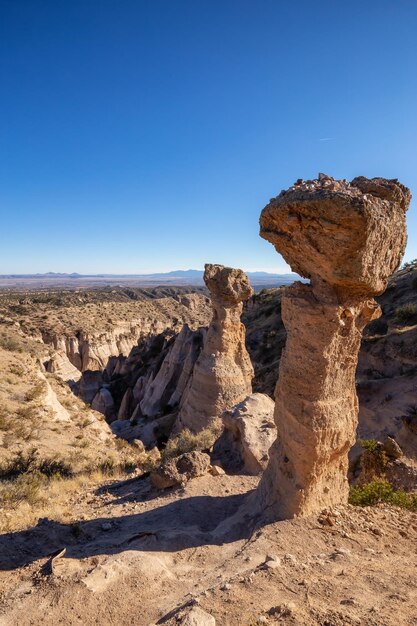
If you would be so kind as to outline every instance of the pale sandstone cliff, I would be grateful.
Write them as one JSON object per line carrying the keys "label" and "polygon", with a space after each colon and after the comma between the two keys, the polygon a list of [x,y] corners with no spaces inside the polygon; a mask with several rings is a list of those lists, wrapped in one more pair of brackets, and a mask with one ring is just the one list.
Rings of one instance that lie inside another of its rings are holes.
{"label": "pale sandstone cliff", "polygon": [[[105,369],[110,376],[118,362],[111,358],[123,355],[127,357],[134,346],[144,339],[156,336],[168,330],[178,333],[186,322],[192,328],[208,323],[208,303],[204,296],[197,294],[187,294],[176,298],[163,298],[150,301],[140,301],[129,305],[103,303],[97,313],[97,305],[83,311],[83,318],[79,320],[80,308],[70,307],[61,313],[58,319],[52,319],[49,323],[45,321],[41,333],[42,341],[52,347],[59,355],[59,366],[52,364],[49,368],[55,367],[56,373],[67,375],[63,361],[64,355],[78,371],[101,371]],[[55,354],[52,359],[58,360]]]}
{"label": "pale sandstone cliff", "polygon": [[180,408],[176,431],[184,427],[196,433],[205,428],[216,418],[220,417],[225,410],[230,409],[237,403],[243,400],[252,391],[251,382],[253,375],[253,369],[245,344],[245,329],[240,320],[244,302],[252,295],[253,291],[245,274],[240,270],[217,265],[206,264],[205,269],[204,280],[211,294],[213,310],[213,317],[207,332],[203,349],[195,365],[191,382],[183,396]]}
{"label": "pale sandstone cliff", "polygon": [[404,251],[406,240],[405,213],[411,197],[409,190],[394,180],[357,178],[350,183],[321,175],[314,181],[300,181],[271,201],[260,216],[261,236],[271,242],[296,272],[312,281],[310,286],[296,283],[285,291],[282,301],[282,317],[287,330],[287,342],[280,364],[279,380],[276,390],[275,418],[279,435],[270,453],[270,462],[261,482],[259,492],[260,503],[275,517],[289,517],[314,513],[329,505],[346,501],[348,493],[347,472],[349,448],[354,444],[358,413],[358,403],[355,388],[355,374],[362,330],[366,323],[379,316],[379,307],[371,297],[384,291],[388,276],[397,268]]}

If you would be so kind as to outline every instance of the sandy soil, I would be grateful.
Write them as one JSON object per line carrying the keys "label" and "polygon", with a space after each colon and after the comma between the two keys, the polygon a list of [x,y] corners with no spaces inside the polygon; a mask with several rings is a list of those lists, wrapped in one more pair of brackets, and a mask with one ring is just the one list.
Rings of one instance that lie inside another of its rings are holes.
{"label": "sandy soil", "polygon": [[[152,490],[147,478],[107,484],[73,497],[72,505],[79,522],[67,526],[47,519],[39,520],[37,526],[26,531],[6,534],[0,537],[0,626],[53,625],[175,625],[195,603],[215,617],[217,626],[253,626],[261,624],[340,626],[350,625],[359,626],[417,625],[417,582],[416,575],[417,519],[415,514],[385,505],[364,509],[345,506],[321,517],[265,524],[259,519],[245,519],[244,512],[251,504],[257,479],[243,476],[205,476],[189,483],[184,490],[162,493]],[[53,555],[65,548],[67,553],[54,559]]]}

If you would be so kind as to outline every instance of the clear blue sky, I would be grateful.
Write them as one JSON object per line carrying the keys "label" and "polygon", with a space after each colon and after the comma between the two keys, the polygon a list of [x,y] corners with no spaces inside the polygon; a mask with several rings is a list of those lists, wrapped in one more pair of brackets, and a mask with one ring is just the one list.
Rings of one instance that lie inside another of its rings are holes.
{"label": "clear blue sky", "polygon": [[[417,2],[413,0],[309,1],[257,0],[0,0],[0,273],[59,271],[134,273],[203,267],[204,262],[217,262],[252,270],[283,271],[286,266],[270,244],[258,238],[258,217],[265,203],[296,179],[315,177],[319,170],[348,180],[357,175],[397,177],[417,194]],[[416,200],[409,211],[409,244],[405,259],[417,257]]]}

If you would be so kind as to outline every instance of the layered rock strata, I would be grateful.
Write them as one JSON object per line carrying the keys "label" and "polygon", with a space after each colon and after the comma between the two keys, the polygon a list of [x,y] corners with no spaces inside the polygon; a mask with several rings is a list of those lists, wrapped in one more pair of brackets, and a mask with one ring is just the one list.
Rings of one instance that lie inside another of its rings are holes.
{"label": "layered rock strata", "polygon": [[285,290],[282,300],[282,318],[287,331],[287,342],[281,359],[276,393],[275,419],[279,436],[270,451],[270,460],[259,487],[260,503],[275,519],[315,513],[324,507],[347,501],[348,494],[347,471],[349,450],[354,443],[358,414],[358,402],[355,389],[355,375],[362,330],[367,323],[380,315],[380,309],[372,297],[383,292],[388,278],[400,263],[406,244],[405,214],[411,198],[410,191],[396,180],[356,178],[350,183],[320,174],[318,180],[299,181],[271,201],[262,212],[260,219],[260,235],[271,243],[297,273],[311,281],[310,285],[297,283]]}
{"label": "layered rock strata", "polygon": [[226,410],[231,408],[252,392],[252,384],[253,370],[249,355],[245,346],[245,329],[240,319],[244,302],[252,295],[253,291],[246,275],[243,271],[218,265],[207,264],[205,267],[204,280],[211,294],[213,313],[213,317],[207,332],[203,349],[195,364],[192,379],[184,394],[180,407],[176,431],[186,427],[193,432],[198,432],[208,426]]}

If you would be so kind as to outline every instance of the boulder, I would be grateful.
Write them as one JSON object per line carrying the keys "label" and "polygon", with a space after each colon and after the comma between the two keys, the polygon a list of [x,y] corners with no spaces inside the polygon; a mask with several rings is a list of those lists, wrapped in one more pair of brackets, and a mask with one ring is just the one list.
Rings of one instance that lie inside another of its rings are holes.
{"label": "boulder", "polygon": [[401,448],[397,442],[393,438],[388,436],[385,440],[382,447],[386,454],[390,459],[398,459],[403,456],[403,452]]}
{"label": "boulder", "polygon": [[238,456],[241,463],[241,469],[247,473],[254,475],[261,473],[267,466],[269,449],[276,438],[276,428],[274,420],[274,408],[275,404],[269,396],[260,393],[256,393],[249,396],[223,415],[224,433],[215,447],[215,456],[221,458],[226,464],[229,457]]}
{"label": "boulder", "polygon": [[159,489],[165,489],[170,487],[179,486],[184,484],[193,478],[201,476],[207,473],[210,467],[210,458],[208,454],[194,450],[193,452],[185,453],[164,463],[151,473],[150,478],[152,485]]}
{"label": "boulder", "polygon": [[98,411],[104,415],[108,421],[115,417],[114,416],[115,407],[114,400],[110,391],[106,388],[102,387],[97,393],[94,398],[91,405],[93,409]]}

